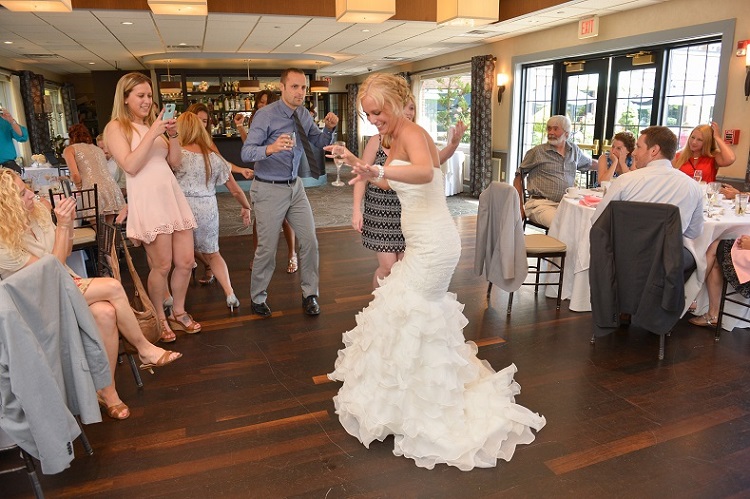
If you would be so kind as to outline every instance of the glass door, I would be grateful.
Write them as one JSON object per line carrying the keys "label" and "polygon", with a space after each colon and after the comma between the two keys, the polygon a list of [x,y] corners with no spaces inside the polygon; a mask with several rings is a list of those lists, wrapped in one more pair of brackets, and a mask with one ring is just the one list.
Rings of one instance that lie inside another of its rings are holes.
{"label": "glass door", "polygon": [[649,53],[636,53],[612,58],[612,73],[610,77],[610,96],[608,106],[612,111],[608,113],[606,126],[603,138],[604,150],[608,150],[608,146],[613,135],[621,131],[629,130],[637,137],[641,129],[658,123],[658,104],[660,100],[660,89],[656,82],[661,80],[662,66],[661,62],[662,50]]}
{"label": "glass door", "polygon": [[[569,117],[572,125],[569,140],[574,143],[588,155],[594,157],[598,156],[606,120],[606,114],[609,68],[609,57],[583,61],[565,61],[561,81],[561,113]],[[595,171],[576,175],[576,182],[580,187],[592,186],[595,182]]]}

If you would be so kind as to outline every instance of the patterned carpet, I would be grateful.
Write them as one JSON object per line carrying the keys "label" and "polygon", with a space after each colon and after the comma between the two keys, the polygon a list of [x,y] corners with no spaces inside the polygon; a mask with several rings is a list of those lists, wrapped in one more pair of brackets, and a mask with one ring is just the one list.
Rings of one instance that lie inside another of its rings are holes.
{"label": "patterned carpet", "polygon": [[[329,163],[327,170],[329,183],[324,186],[307,188],[306,192],[311,204],[316,224],[316,227],[334,227],[350,225],[352,201],[352,187],[348,185],[341,187],[335,187],[330,184],[336,177],[335,168]],[[252,228],[243,228],[239,213],[239,206],[229,193],[219,193],[217,196],[220,214],[220,236],[226,236],[252,234]],[[465,194],[447,197],[447,204],[453,216],[476,215],[478,208],[478,200]],[[342,168],[342,181],[347,182],[352,178],[350,170]]]}

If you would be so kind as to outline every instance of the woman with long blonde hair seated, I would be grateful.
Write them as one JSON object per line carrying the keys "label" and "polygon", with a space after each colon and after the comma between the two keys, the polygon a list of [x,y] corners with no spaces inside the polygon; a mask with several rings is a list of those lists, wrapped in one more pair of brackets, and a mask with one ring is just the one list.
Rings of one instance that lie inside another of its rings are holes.
{"label": "woman with long blonde hair seated", "polygon": [[[18,271],[33,264],[46,254],[52,254],[64,264],[72,249],[76,202],[74,198],[64,198],[55,208],[57,227],[52,221],[49,205],[41,201],[24,183],[16,172],[0,168],[0,277],[4,279]],[[99,403],[112,419],[126,419],[130,414],[129,408],[120,399],[115,387],[114,377],[119,345],[118,332],[137,349],[142,369],[165,366],[181,357],[181,353],[164,350],[150,343],[143,335],[121,283],[113,278],[81,278],[69,270],[73,279],[85,298],[96,322],[106,349],[113,377],[112,384],[98,392]]]}

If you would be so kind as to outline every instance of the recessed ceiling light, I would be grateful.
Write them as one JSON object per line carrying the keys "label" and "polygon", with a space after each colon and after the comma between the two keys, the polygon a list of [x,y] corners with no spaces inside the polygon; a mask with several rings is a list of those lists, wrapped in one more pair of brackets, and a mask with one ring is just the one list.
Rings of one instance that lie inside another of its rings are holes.
{"label": "recessed ceiling light", "polygon": [[4,44],[12,44],[15,42],[11,41],[4,41]]}
{"label": "recessed ceiling light", "polygon": [[180,41],[179,46],[185,46],[188,45],[184,42],[181,42]]}
{"label": "recessed ceiling light", "polygon": [[361,30],[363,33],[367,33],[371,31],[368,29],[363,29]]}
{"label": "recessed ceiling light", "polygon": [[128,21],[124,21],[120,23],[123,25],[133,25],[133,22]]}
{"label": "recessed ceiling light", "polygon": [[95,62],[90,62],[87,64],[91,65],[95,65]]}
{"label": "recessed ceiling light", "polygon": [[295,44],[294,47],[301,47],[301,44]]}

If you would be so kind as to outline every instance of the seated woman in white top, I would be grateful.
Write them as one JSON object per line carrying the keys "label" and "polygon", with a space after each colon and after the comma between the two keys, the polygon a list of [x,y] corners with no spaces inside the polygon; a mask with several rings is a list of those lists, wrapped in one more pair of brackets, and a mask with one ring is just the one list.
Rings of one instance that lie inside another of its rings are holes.
{"label": "seated woman in white top", "polygon": [[[18,174],[8,169],[0,169],[0,277],[5,278],[37,261],[46,254],[52,254],[64,264],[71,252],[76,204],[74,198],[65,198],[55,208],[57,227],[52,221],[48,204],[42,202],[24,183]],[[99,403],[112,419],[126,419],[130,414],[129,408],[122,402],[115,388],[114,372],[117,362],[119,343],[118,331],[137,349],[142,369],[164,366],[180,358],[180,353],[165,350],[152,344],[144,337],[121,283],[113,278],[82,278],[68,270],[87,302],[96,322],[106,349],[113,377],[112,384],[98,392]]]}

